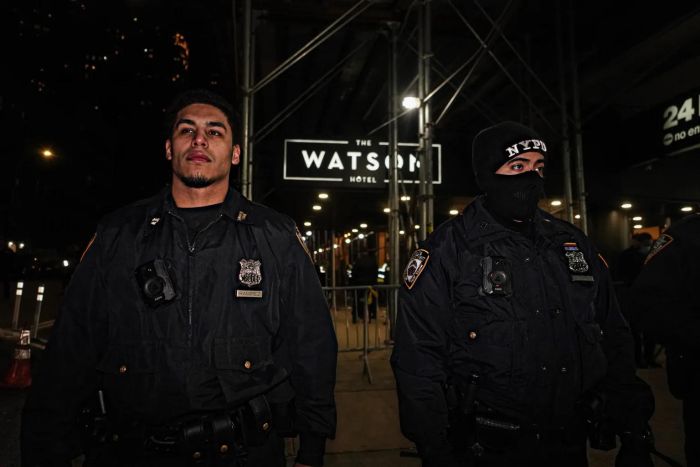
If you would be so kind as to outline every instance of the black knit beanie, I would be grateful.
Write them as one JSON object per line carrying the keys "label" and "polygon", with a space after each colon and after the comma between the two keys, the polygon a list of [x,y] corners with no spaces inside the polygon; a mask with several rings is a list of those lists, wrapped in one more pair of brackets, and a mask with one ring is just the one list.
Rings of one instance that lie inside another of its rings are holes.
{"label": "black knit beanie", "polygon": [[523,153],[530,152],[537,152],[546,157],[547,149],[545,144],[534,130],[515,122],[506,121],[484,129],[475,136],[472,146],[472,163],[476,181],[480,189],[486,190],[496,170],[509,160]]}

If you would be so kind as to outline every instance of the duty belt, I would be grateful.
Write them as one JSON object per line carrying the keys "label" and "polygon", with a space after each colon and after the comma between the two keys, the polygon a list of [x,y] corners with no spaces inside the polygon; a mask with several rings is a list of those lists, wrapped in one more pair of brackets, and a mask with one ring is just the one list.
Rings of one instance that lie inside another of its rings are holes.
{"label": "duty belt", "polygon": [[265,441],[272,424],[270,408],[264,396],[259,396],[234,411],[205,414],[195,417],[191,417],[164,427],[143,427],[139,430],[128,432],[122,438],[118,436],[112,439],[119,442],[126,450],[164,454],[191,460],[193,465],[205,465],[213,459],[246,459],[248,452],[248,447],[262,445]]}

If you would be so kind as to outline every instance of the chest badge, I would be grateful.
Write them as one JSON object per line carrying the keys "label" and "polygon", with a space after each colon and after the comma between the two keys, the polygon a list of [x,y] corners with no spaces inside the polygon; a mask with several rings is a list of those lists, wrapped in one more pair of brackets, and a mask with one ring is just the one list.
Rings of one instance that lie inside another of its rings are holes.
{"label": "chest badge", "polygon": [[[239,262],[240,265],[239,280],[242,284],[250,288],[259,284],[262,282],[261,265],[261,260],[245,259],[241,259]],[[236,291],[236,297],[245,298],[262,298],[262,290],[238,289]]]}
{"label": "chest badge", "polygon": [[404,271],[403,278],[404,282],[408,289],[411,289],[415,284],[418,278],[423,271],[429,259],[429,252],[423,249],[419,249],[414,251]]}
{"label": "chest badge", "polygon": [[261,261],[249,259],[241,259],[239,262],[240,266],[239,281],[246,286],[251,287],[259,284],[262,282],[261,267]]}
{"label": "chest badge", "polygon": [[590,268],[583,254],[575,242],[567,242],[563,244],[564,254],[568,263],[568,268],[571,274],[571,278],[573,282],[594,282],[594,278],[590,273]]}
{"label": "chest badge", "polygon": [[589,271],[589,266],[585,259],[584,255],[579,249],[578,245],[574,242],[564,243],[564,251],[566,258],[568,262],[568,267],[571,272],[580,274],[585,273]]}

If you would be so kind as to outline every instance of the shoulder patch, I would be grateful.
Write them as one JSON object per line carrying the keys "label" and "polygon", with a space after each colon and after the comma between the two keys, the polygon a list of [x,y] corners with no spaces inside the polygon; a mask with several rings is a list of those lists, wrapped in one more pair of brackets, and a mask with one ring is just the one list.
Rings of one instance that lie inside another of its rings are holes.
{"label": "shoulder patch", "polygon": [[308,248],[303,239],[300,232],[297,227],[295,227],[295,231],[296,237],[302,247],[313,264],[313,259],[308,249]]}
{"label": "shoulder patch", "polygon": [[409,290],[414,286],[418,278],[423,271],[429,259],[429,251],[422,249],[416,249],[412,255],[404,271],[403,280]]}
{"label": "shoulder patch", "polygon": [[96,232],[92,237],[88,243],[86,247],[81,255],[79,263],[80,261],[81,263],[83,259],[93,244],[96,238]]}
{"label": "shoulder patch", "polygon": [[652,247],[645,260],[645,265],[656,255],[673,242],[674,238],[667,234],[663,234],[653,243]]}

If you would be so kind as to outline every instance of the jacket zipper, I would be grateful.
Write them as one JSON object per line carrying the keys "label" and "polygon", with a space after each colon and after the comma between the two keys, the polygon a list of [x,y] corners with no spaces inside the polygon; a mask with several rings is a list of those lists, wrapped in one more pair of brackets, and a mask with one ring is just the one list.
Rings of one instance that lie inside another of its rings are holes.
{"label": "jacket zipper", "polygon": [[184,224],[185,224],[185,237],[187,242],[188,258],[187,263],[188,277],[187,275],[188,284],[187,288],[188,292],[187,313],[187,342],[191,348],[193,335],[193,300],[194,282],[192,278],[194,273],[194,257],[196,253],[196,241],[199,234],[209,229],[214,224],[224,216],[220,213],[217,217],[207,224],[204,228],[197,232],[191,242],[190,242],[188,229],[183,219],[172,211],[167,212]]}

